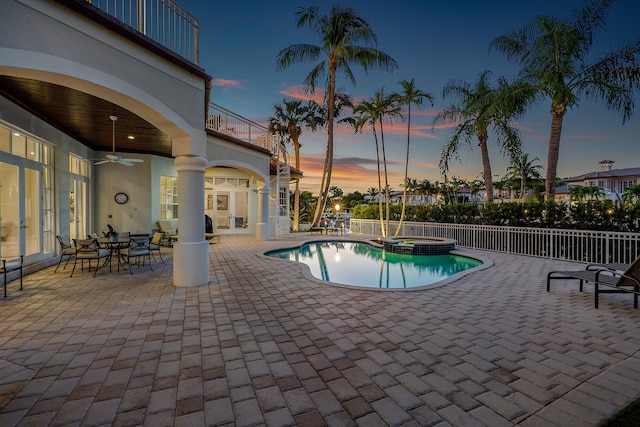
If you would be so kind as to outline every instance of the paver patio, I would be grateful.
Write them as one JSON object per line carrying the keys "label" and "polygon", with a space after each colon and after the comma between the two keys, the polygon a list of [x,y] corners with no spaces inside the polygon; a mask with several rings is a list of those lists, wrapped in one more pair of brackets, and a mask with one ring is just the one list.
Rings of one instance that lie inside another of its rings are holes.
{"label": "paver patio", "polygon": [[556,283],[549,294],[544,290],[547,270],[581,268],[580,264],[488,252],[477,252],[496,264],[442,287],[410,292],[377,292],[325,285],[305,278],[299,267],[291,262],[261,257],[257,253],[311,237],[300,234],[286,239],[257,243],[254,237],[227,236],[210,248],[211,285],[185,289],[173,287],[171,250],[165,249],[165,264],[154,263],[154,271],[134,269],[134,274],[99,272],[95,279],[86,271],[69,279],[70,268],[53,273],[54,266],[25,277],[25,291],[18,291],[14,281],[9,286],[9,297],[0,301],[0,425],[120,425],[127,426],[272,425],[336,425],[497,426],[596,425],[640,396],[640,311],[633,308],[631,295],[603,295],[596,311],[591,287],[581,294],[574,283]]}

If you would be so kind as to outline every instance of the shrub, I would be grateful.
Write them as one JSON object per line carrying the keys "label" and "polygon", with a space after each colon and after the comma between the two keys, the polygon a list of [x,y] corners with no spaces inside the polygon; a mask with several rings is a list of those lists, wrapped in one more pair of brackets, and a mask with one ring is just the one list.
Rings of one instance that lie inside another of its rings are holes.
{"label": "shrub", "polygon": [[[569,205],[561,202],[529,201],[524,203],[510,202],[483,204],[479,203],[435,204],[407,206],[405,214],[405,221],[493,225],[525,227],[616,231],[633,232],[640,232],[640,204],[615,205],[610,201],[591,201]],[[379,219],[378,205],[368,205],[355,207],[352,213],[353,218],[368,219]],[[401,205],[392,205],[390,219],[397,222],[400,218]]]}

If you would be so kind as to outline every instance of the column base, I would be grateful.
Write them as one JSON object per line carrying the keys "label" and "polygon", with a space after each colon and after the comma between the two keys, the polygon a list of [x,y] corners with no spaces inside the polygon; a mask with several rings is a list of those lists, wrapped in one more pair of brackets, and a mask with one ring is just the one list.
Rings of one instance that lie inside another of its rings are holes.
{"label": "column base", "polygon": [[190,287],[206,285],[209,283],[209,244],[207,241],[199,242],[183,242],[177,241],[173,246],[174,255],[173,258],[173,274],[174,286],[179,287]]}
{"label": "column base", "polygon": [[256,228],[256,237],[258,241],[266,241],[270,240],[270,233],[269,224],[267,223],[257,223]]}

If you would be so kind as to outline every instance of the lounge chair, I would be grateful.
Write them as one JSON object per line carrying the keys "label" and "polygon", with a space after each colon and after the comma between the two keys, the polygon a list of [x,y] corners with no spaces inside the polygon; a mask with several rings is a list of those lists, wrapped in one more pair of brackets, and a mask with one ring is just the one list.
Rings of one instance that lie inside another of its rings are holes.
{"label": "lounge chair", "polygon": [[158,220],[156,223],[159,231],[164,234],[164,240],[168,243],[166,244],[172,245],[174,241],[178,239],[178,234],[171,221],[164,219],[166,220]]}
{"label": "lounge chair", "polygon": [[[595,308],[598,308],[599,295],[603,293],[632,293],[634,298],[634,308],[638,308],[638,296],[640,293],[640,257],[638,257],[621,272],[618,270],[610,268],[603,268],[604,264],[590,264],[585,270],[577,271],[552,271],[547,274],[547,292],[550,292],[550,282],[553,280],[569,280],[573,279],[579,281],[579,289],[582,293],[584,282],[589,282],[594,284],[595,292]],[[600,265],[600,269],[595,267]]]}
{"label": "lounge chair", "polygon": [[586,269],[591,270],[606,269],[614,271],[623,272],[629,267],[629,264],[621,263],[617,263],[592,263],[587,265]]}
{"label": "lounge chair", "polygon": [[[165,238],[169,245],[172,245],[174,241],[178,240],[178,234],[177,230],[173,228],[171,221],[167,220],[158,220],[156,223],[159,231],[163,233]],[[205,240],[207,240],[211,243],[213,243],[213,239],[216,239],[218,244],[220,241],[220,235],[210,232],[205,232]],[[205,230],[206,228],[206,216],[205,214]]]}

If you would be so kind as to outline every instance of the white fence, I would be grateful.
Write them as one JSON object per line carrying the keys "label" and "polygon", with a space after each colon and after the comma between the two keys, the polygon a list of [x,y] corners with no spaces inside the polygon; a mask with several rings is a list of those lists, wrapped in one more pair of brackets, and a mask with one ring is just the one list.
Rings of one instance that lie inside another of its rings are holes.
{"label": "white fence", "polygon": [[[439,223],[403,222],[399,236],[421,237],[426,236],[455,239],[460,247],[574,261],[598,263],[610,262],[631,263],[640,253],[640,233],[555,229]],[[350,223],[350,233],[381,236],[380,220],[352,219]],[[389,235],[393,236],[399,222],[391,221]]]}

